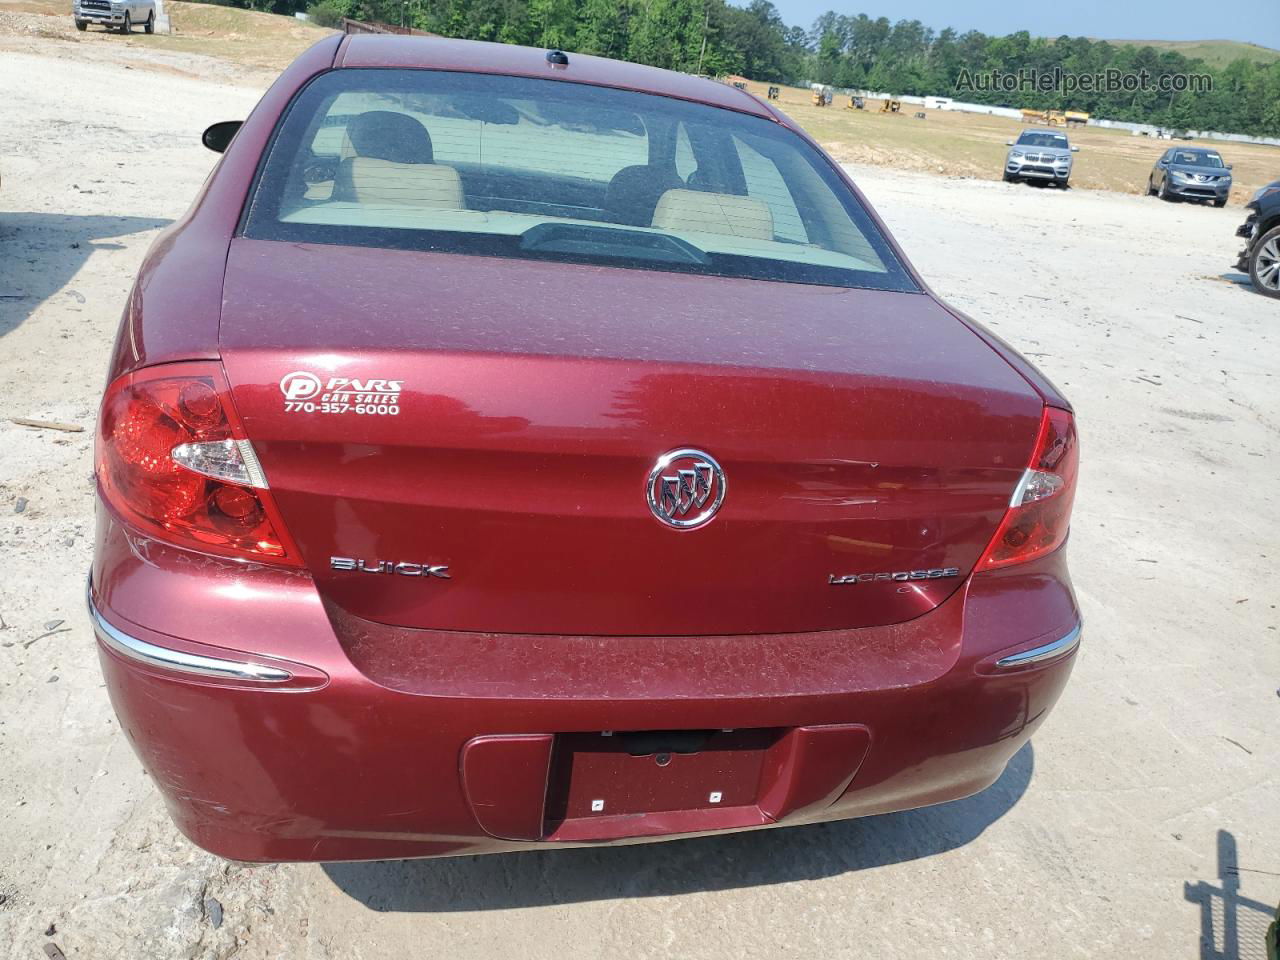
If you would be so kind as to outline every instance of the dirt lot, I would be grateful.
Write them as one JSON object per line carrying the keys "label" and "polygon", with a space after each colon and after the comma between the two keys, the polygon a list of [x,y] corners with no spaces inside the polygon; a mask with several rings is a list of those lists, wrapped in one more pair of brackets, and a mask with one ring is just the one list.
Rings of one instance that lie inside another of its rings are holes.
{"label": "dirt lot", "polygon": [[[263,958],[490,957],[518,948],[524,957],[1029,957],[1260,958],[1265,906],[1280,902],[1280,575],[1280,305],[1251,293],[1231,270],[1240,207],[1216,210],[1081,189],[1068,193],[856,166],[851,169],[939,291],[1032,356],[1078,404],[1085,458],[1070,555],[1088,627],[1076,674],[1054,716],[990,791],[944,807],[848,823],[637,847],[391,864],[251,868],[224,864],[181,840],[112,719],[82,603],[92,535],[92,422],[110,343],[132,274],[158,228],[180,214],[215,160],[197,142],[208,121],[242,116],[260,94],[262,74],[135,43],[62,40],[21,31],[0,39],[0,271],[0,546],[9,560],[0,588],[0,958],[33,958],[54,942],[71,958]],[[12,416],[82,424],[81,434],[21,428]]]}
{"label": "dirt lot", "polygon": [[[928,110],[923,121],[913,115],[923,108],[904,103],[899,114],[880,114],[881,100],[868,100],[863,112],[845,108],[849,98],[837,98],[831,107],[814,107],[809,90],[781,87],[779,105],[841,160],[906,170],[999,181],[1008,146],[1027,126],[1015,120],[983,114]],[[1071,179],[1072,187],[1141,194],[1154,163],[1165,150],[1175,144],[1216,149],[1233,168],[1232,203],[1243,204],[1259,187],[1280,177],[1280,147],[1204,140],[1190,142],[1153,139],[1120,131],[1091,126],[1066,129],[1073,145],[1081,148],[1075,159]],[[768,85],[751,83],[747,89],[760,96],[766,95]]]}
{"label": "dirt lot", "polygon": [[251,78],[265,84],[304,49],[332,31],[297,19],[210,4],[168,0],[163,5],[171,21],[171,34],[144,36],[139,28],[129,39],[97,25],[78,33],[69,14],[71,0],[0,0],[0,37],[6,49],[47,48],[47,40],[62,40],[60,56],[83,58],[107,56],[129,65],[162,70],[210,79],[227,75],[227,60],[236,64],[235,77],[242,82]]}

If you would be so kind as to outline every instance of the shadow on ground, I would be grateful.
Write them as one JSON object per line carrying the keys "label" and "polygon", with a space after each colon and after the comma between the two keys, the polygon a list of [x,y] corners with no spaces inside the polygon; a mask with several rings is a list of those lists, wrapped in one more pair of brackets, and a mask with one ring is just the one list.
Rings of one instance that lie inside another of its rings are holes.
{"label": "shadow on ground", "polygon": [[1266,934],[1276,912],[1276,905],[1264,903],[1241,895],[1241,875],[1252,871],[1240,867],[1237,845],[1234,835],[1221,829],[1217,834],[1218,884],[1202,881],[1184,884],[1184,899],[1200,907],[1200,946],[1199,957],[1203,960],[1267,960]]}
{"label": "shadow on ground", "polygon": [[1034,751],[1029,743],[1014,756],[1001,778],[986,790],[970,798],[930,808],[851,821],[705,837],[641,845],[422,860],[324,864],[323,869],[340,890],[374,910],[385,912],[442,912],[488,910],[724,890],[816,879],[935,855],[968,844],[1015,805],[1027,789],[1034,767]]}
{"label": "shadow on ground", "polygon": [[[0,338],[22,324],[41,303],[63,290],[96,249],[122,249],[113,239],[165,226],[170,220],[147,218],[0,212]],[[75,290],[68,290],[67,296],[80,296]]]}
{"label": "shadow on ground", "polygon": [[1219,275],[1218,279],[1232,285],[1243,289],[1249,292],[1255,292],[1250,276],[1247,274],[1236,271],[1230,271]]}

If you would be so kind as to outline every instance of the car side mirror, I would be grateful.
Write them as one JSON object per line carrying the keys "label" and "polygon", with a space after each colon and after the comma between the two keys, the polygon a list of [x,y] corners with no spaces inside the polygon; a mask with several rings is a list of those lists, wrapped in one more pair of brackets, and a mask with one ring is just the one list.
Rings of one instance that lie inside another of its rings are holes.
{"label": "car side mirror", "polygon": [[1233,165],[1231,164],[1227,164],[1225,168],[1229,170],[1233,169]]}
{"label": "car side mirror", "polygon": [[242,120],[217,122],[205,129],[202,135],[202,142],[205,147],[217,153],[223,154],[242,125]]}
{"label": "car side mirror", "polygon": [[1006,141],[1006,146],[1010,147],[1014,146],[1014,142],[1012,141]]}
{"label": "car side mirror", "polygon": [[1162,159],[1157,162],[1157,166],[1162,167],[1167,167],[1169,161]]}
{"label": "car side mirror", "polygon": [[1075,152],[1079,152],[1081,147],[1077,146],[1071,146],[1070,150],[1074,153]]}

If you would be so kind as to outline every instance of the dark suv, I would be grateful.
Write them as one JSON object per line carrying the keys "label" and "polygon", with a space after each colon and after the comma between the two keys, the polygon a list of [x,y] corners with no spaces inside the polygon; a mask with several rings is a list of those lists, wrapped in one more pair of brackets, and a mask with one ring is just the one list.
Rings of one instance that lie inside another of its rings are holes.
{"label": "dark suv", "polygon": [[1148,179],[1147,194],[1170,202],[1184,199],[1211,202],[1218,208],[1226,205],[1232,184],[1231,165],[1225,164],[1218,152],[1213,150],[1190,148],[1171,148],[1165,152],[1153,167]]}
{"label": "dark suv", "polygon": [[1259,189],[1246,206],[1248,217],[1236,234],[1247,239],[1247,243],[1236,265],[1237,269],[1248,273],[1256,290],[1266,296],[1280,299],[1280,179]]}

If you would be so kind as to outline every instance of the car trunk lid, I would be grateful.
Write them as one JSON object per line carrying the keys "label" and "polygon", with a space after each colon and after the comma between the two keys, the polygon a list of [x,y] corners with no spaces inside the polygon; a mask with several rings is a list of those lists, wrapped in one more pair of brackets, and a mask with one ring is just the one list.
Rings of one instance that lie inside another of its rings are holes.
{"label": "car trunk lid", "polygon": [[[597,635],[674,635],[800,632],[898,623],[927,612],[956,590],[995,530],[1034,444],[1042,400],[1002,358],[928,295],[682,275],[653,271],[239,239],[229,254],[221,332],[223,357],[235,400],[287,525],[324,598],[359,618],[407,627],[502,633]],[[677,530],[657,520],[647,501],[647,481],[659,456],[682,447],[705,451],[723,467],[727,490],[718,514],[698,530]]]}

